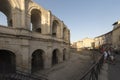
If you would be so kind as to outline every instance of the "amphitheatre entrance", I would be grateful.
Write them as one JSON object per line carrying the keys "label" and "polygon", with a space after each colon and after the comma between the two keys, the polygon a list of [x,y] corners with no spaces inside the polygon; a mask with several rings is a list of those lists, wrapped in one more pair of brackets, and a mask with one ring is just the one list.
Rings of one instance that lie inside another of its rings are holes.
{"label": "amphitheatre entrance", "polygon": [[32,57],[32,72],[35,72],[43,69],[44,68],[44,64],[43,60],[44,62],[43,57],[44,51],[40,50],[37,50],[33,52]]}
{"label": "amphitheatre entrance", "polygon": [[15,65],[16,67],[15,63],[16,64],[14,52],[13,54],[11,51],[5,50],[0,50],[0,72],[8,73],[9,72],[14,72],[15,70]]}

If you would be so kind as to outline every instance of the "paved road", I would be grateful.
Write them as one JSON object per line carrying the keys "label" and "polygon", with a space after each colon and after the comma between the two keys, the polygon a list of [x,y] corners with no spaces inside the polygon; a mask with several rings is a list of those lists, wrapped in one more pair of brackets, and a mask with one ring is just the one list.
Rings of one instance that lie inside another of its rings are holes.
{"label": "paved road", "polygon": [[108,69],[108,80],[120,80],[120,55],[116,55],[115,57],[116,59],[115,64],[109,64]]}
{"label": "paved road", "polygon": [[92,64],[91,60],[91,56],[89,52],[86,52],[85,56],[83,53],[83,55],[72,53],[71,55],[71,59],[62,63],[59,64],[48,70],[42,72],[44,73],[41,73],[47,75],[49,80],[77,80],[84,72],[88,70],[88,69],[91,65]]}
{"label": "paved road", "polygon": [[104,64],[102,68],[101,71],[99,78],[99,80],[120,80],[120,55],[115,55],[115,59],[116,59],[114,63],[115,64],[105,63]]}

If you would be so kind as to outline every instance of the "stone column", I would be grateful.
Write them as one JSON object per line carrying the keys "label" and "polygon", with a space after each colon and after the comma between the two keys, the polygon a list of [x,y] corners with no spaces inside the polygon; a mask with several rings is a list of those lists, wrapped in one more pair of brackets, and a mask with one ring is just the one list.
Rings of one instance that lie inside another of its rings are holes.
{"label": "stone column", "polygon": [[[21,56],[20,55],[20,60],[18,55],[17,63],[18,62],[21,64],[18,64],[18,68],[17,69],[24,72],[30,73],[31,71],[31,66],[29,65],[31,65],[29,57],[29,40],[21,39],[19,43],[20,43],[20,48],[18,50]],[[21,61],[18,61],[19,60]]]}
{"label": "stone column", "polygon": [[57,38],[61,38],[61,22],[59,20],[59,23],[57,27]]}
{"label": "stone column", "polygon": [[48,46],[46,52],[44,64],[44,68],[47,69],[47,68],[51,68],[52,64],[52,50],[51,46]]}
{"label": "stone column", "polygon": [[31,15],[30,14],[26,14],[26,19],[25,24],[26,22],[26,28],[29,30],[31,30]]}
{"label": "stone column", "polygon": [[12,19],[13,27],[16,28],[22,28],[26,29],[25,24],[25,17],[24,10],[17,9],[13,9],[15,10],[12,10]]}
{"label": "stone column", "polygon": [[21,48],[22,46],[21,50],[22,48],[21,52],[23,56],[22,57],[22,69],[25,73],[26,72],[30,73],[31,72],[31,68],[30,64],[31,64],[29,61],[29,46],[27,45],[22,45]]}
{"label": "stone column", "polygon": [[60,52],[58,54],[58,63],[64,62],[63,61],[63,51],[61,49]]}

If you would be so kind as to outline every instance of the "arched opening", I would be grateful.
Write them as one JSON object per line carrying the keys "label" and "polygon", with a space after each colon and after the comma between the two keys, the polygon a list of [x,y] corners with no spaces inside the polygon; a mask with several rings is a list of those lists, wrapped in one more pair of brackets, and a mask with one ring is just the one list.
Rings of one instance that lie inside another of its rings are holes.
{"label": "arched opening", "polygon": [[63,61],[67,60],[66,59],[66,49],[63,49]]}
{"label": "arched opening", "polygon": [[43,60],[44,51],[39,49],[39,50],[34,51],[32,55],[32,73],[38,71],[45,69],[44,68],[44,58]]}
{"label": "arched opening", "polygon": [[[12,12],[11,6],[8,0],[0,0],[0,13],[1,11],[0,15],[1,17],[0,18],[0,22],[1,20],[0,24],[6,26],[12,26],[13,25],[12,22],[12,14],[11,10]],[[3,14],[4,14],[4,15],[3,16]]]}
{"label": "arched opening", "polygon": [[7,25],[7,18],[1,11],[0,13],[0,25],[8,26]]}
{"label": "arched opening", "polygon": [[33,31],[41,33],[42,32],[41,27],[41,12],[39,10],[35,9],[34,8],[31,12],[31,25],[30,30]]}
{"label": "arched opening", "polygon": [[0,50],[0,73],[6,73],[15,72],[16,68],[16,61],[14,53],[10,52],[12,51],[4,50]]}
{"label": "arched opening", "polygon": [[52,54],[52,65],[58,64],[58,58],[59,50],[57,49],[55,49]]}
{"label": "arched opening", "polygon": [[57,33],[58,21],[54,20],[52,26],[52,36],[55,37],[57,36]]}
{"label": "arched opening", "polygon": [[66,40],[66,38],[67,32],[65,31],[67,31],[65,27],[63,29],[63,39]]}

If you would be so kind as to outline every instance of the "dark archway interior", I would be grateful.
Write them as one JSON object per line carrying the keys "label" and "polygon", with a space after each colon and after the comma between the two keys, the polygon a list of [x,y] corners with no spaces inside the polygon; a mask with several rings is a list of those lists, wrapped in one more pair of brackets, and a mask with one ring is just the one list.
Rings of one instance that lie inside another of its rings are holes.
{"label": "dark archway interior", "polygon": [[55,20],[54,19],[52,26],[52,36],[55,37],[57,36],[57,32],[58,22]]}
{"label": "dark archway interior", "polygon": [[63,61],[67,60],[66,59],[66,49],[64,49],[63,52]]}
{"label": "dark archway interior", "polygon": [[52,65],[58,64],[58,55],[57,57],[58,51],[56,50],[54,50],[52,56]]}
{"label": "dark archway interior", "polygon": [[66,34],[67,36],[66,31],[67,29],[65,27],[63,30],[63,39],[66,39]]}
{"label": "dark archway interior", "polygon": [[32,57],[32,72],[35,72],[43,69],[44,67],[43,55],[43,51],[41,50],[35,50],[37,51],[33,52]]}
{"label": "dark archway interior", "polygon": [[16,64],[15,66],[16,61],[15,63],[15,57],[14,53],[11,52],[6,50],[0,50],[0,72],[4,73],[2,72],[6,73],[11,72],[15,72],[15,68]]}
{"label": "dark archway interior", "polygon": [[31,26],[31,30],[37,32],[41,33],[41,12],[38,10],[37,9],[33,9],[31,12],[31,24],[32,22]]}

